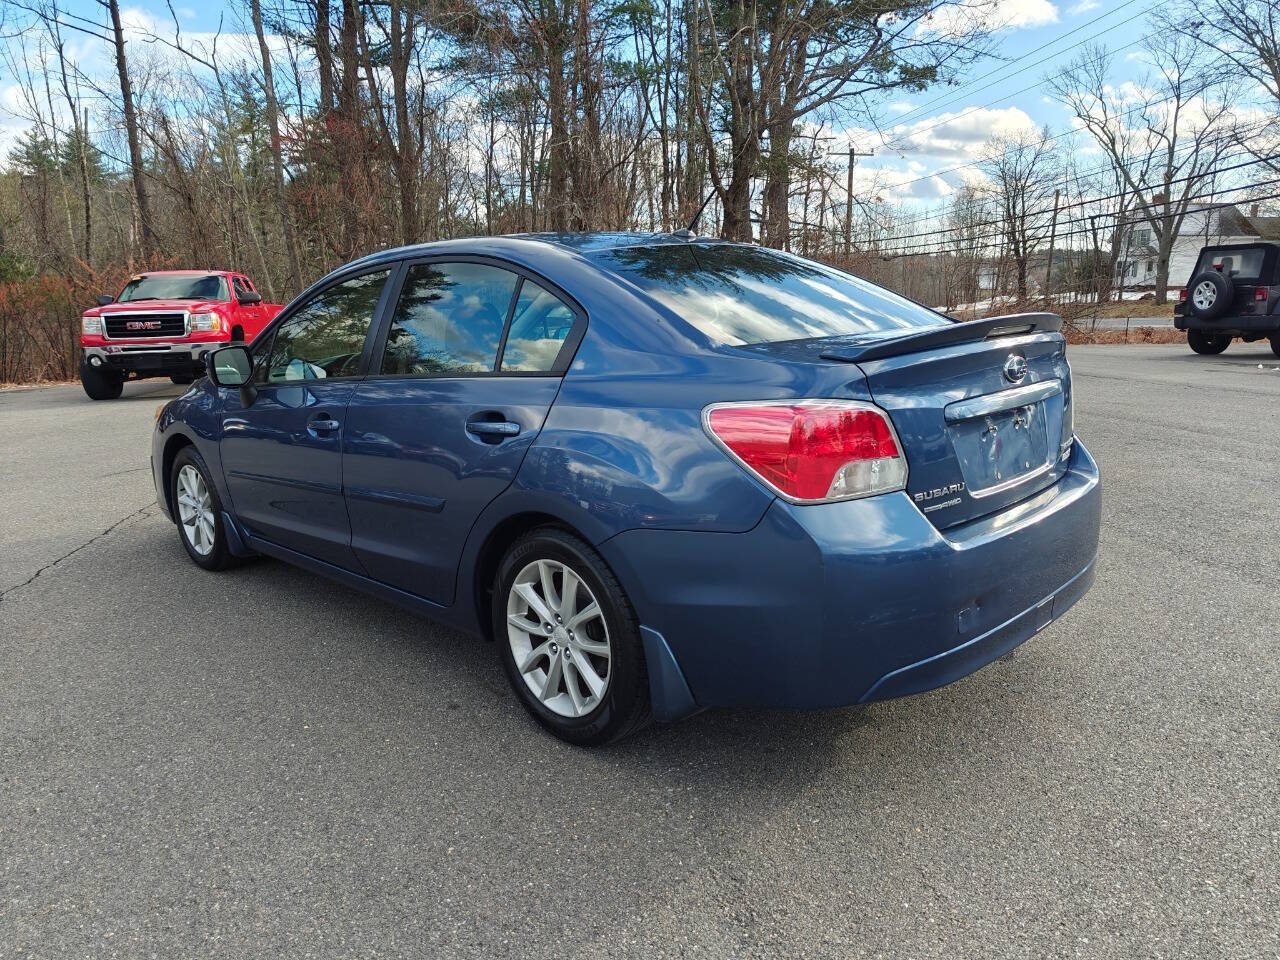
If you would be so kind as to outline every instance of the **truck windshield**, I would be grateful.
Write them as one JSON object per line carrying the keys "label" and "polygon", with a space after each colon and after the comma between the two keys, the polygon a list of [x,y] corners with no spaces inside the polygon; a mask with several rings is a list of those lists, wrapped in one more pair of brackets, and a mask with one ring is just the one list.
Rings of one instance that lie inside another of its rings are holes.
{"label": "truck windshield", "polygon": [[118,303],[143,300],[200,300],[225,301],[230,299],[225,278],[219,275],[145,275],[132,278],[117,299]]}
{"label": "truck windshield", "polygon": [[742,345],[859,334],[890,335],[924,327],[947,325],[950,318],[869,282],[815,262],[754,246],[710,243],[706,244],[671,244],[614,248],[591,255],[599,266],[624,276],[718,344]]}

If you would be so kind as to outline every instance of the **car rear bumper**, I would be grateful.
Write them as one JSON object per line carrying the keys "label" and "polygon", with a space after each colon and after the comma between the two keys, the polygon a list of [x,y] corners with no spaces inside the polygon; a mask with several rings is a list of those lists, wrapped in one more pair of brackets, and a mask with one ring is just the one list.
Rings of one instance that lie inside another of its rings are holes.
{"label": "car rear bumper", "polygon": [[142,375],[204,374],[204,354],[223,345],[219,342],[205,343],[134,343],[83,347],[83,360],[87,364],[122,373],[134,373]]}
{"label": "car rear bumper", "polygon": [[1063,614],[1092,584],[1100,518],[1101,488],[1096,464],[1078,440],[1073,446],[1068,471],[1057,484],[1001,512],[945,531],[936,530],[904,493],[816,506],[794,506],[776,500],[753,531],[737,535],[635,529],[611,538],[600,547],[627,586],[642,622],[664,638],[697,706],[831,707],[916,693],[949,683],[1005,654]]}

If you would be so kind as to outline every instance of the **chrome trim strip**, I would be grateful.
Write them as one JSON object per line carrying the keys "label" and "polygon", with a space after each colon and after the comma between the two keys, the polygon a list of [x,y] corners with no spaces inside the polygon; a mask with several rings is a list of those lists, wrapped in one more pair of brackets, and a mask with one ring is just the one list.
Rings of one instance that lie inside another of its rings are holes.
{"label": "chrome trim strip", "polygon": [[954,423],[1002,412],[1039,402],[1062,392],[1061,380],[1052,379],[952,403],[944,407],[944,418],[949,423]]}
{"label": "chrome trim strip", "polygon": [[1003,492],[1042,476],[1056,465],[1059,458],[1055,455],[1052,459],[1037,468],[995,485],[977,490],[970,490],[969,493],[972,498],[979,499]]}

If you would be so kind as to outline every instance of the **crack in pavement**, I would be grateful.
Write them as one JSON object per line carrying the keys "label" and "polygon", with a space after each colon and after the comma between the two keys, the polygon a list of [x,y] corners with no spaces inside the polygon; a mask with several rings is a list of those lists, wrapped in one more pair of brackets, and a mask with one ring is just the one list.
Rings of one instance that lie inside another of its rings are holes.
{"label": "crack in pavement", "polygon": [[141,516],[158,505],[153,501],[113,523],[105,529],[61,556],[60,556],[41,567],[27,579],[0,592],[0,602],[3,602],[8,595],[30,584],[47,571],[106,536],[127,522]]}

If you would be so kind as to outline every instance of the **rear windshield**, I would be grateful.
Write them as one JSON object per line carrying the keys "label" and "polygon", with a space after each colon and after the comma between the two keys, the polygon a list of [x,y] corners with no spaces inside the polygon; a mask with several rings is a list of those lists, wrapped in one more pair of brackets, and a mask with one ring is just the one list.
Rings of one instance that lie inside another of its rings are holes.
{"label": "rear windshield", "polygon": [[1234,277],[1261,278],[1264,266],[1266,248],[1256,248],[1214,249],[1210,248],[1202,251],[1195,273],[1208,269],[1216,269],[1221,263],[1221,272],[1225,275]]}
{"label": "rear windshield", "polygon": [[229,300],[225,276],[217,275],[196,276],[186,275],[146,275],[135,277],[128,282],[118,298],[118,302],[128,302],[146,300],[205,300],[224,301]]}
{"label": "rear windshield", "polygon": [[743,345],[857,334],[882,334],[949,324],[948,318],[868,282],[823,265],[764,248],[725,244],[675,244],[658,246],[613,248],[591,255],[599,266],[623,275],[718,344]]}

